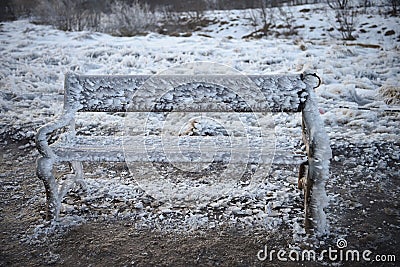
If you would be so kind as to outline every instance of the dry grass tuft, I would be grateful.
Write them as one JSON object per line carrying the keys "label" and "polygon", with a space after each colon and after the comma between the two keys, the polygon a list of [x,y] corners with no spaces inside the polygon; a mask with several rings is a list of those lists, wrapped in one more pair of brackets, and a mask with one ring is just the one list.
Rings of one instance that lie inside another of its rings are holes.
{"label": "dry grass tuft", "polygon": [[400,105],[400,87],[397,85],[388,84],[384,84],[379,90],[379,94],[383,97],[385,103],[389,105]]}

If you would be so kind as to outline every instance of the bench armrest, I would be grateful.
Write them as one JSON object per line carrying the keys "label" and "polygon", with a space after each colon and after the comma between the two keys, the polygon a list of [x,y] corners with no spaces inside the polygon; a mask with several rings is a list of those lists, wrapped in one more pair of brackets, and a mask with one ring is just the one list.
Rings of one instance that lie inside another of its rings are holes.
{"label": "bench armrest", "polygon": [[48,144],[47,135],[52,133],[57,130],[69,126],[74,119],[74,115],[64,113],[58,117],[53,121],[48,123],[40,128],[37,133],[35,137],[35,140],[37,148],[40,154],[44,157],[51,158],[55,158],[56,156]]}

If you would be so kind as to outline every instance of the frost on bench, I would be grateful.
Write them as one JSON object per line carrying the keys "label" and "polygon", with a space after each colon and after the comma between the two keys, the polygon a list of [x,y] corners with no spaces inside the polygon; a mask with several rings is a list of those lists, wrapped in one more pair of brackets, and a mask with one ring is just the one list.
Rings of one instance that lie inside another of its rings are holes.
{"label": "frost on bench", "polygon": [[124,111],[137,112],[141,111],[188,112],[198,112],[202,111],[215,112],[254,112],[258,111],[287,112],[298,112],[301,98],[298,94],[306,90],[306,85],[299,75],[291,75],[249,76],[245,77],[241,76],[213,75],[204,76],[198,75],[186,75],[128,76],[81,76],[70,74],[66,78],[66,87],[65,108],[75,111]]}
{"label": "frost on bench", "polygon": [[[293,156],[287,157],[285,144],[258,144],[257,135],[250,140],[233,139],[229,136],[208,139],[203,137],[173,137],[162,140],[160,136],[141,136],[109,137],[79,136],[75,135],[75,117],[78,112],[124,112],[134,115],[139,112],[158,114],[173,112],[222,112],[245,113],[251,115],[255,112],[302,112],[304,140],[307,150],[309,169],[307,177],[312,181],[311,211],[316,231],[322,233],[326,232],[326,219],[323,209],[326,205],[325,183],[328,176],[328,167],[331,154],[328,137],[324,129],[315,101],[311,84],[301,74],[247,76],[207,75],[109,76],[95,76],[68,74],[65,80],[65,88],[64,109],[62,115],[54,121],[42,127],[35,138],[42,157],[38,159],[37,174],[45,183],[49,219],[57,219],[60,209],[60,204],[64,195],[73,183],[78,183],[84,186],[81,161],[126,161],[127,159],[139,162],[177,162],[182,161],[197,162],[202,160],[195,148],[202,145],[203,152],[211,151],[216,154],[207,160],[223,162],[230,160],[240,163],[244,160],[253,163],[271,163],[271,152],[283,163],[290,161],[298,164],[306,159],[300,157],[295,162]],[[52,171],[54,163],[69,162],[73,173],[67,175],[64,182],[60,187]],[[67,129],[54,144],[48,145],[47,136],[63,127]],[[246,149],[250,149],[251,155],[247,158],[240,156]],[[128,142],[129,146],[123,145]]]}
{"label": "frost on bench", "polygon": [[302,114],[303,114],[303,123],[305,124],[306,146],[308,158],[309,170],[308,176],[312,183],[311,193],[312,192],[310,203],[312,218],[314,221],[313,225],[317,233],[321,235],[328,232],[326,216],[324,209],[328,204],[328,200],[325,188],[326,182],[329,177],[329,164],[332,157],[332,152],[330,146],[329,136],[326,133],[322,119],[320,116],[314,93],[311,89],[308,98]]}

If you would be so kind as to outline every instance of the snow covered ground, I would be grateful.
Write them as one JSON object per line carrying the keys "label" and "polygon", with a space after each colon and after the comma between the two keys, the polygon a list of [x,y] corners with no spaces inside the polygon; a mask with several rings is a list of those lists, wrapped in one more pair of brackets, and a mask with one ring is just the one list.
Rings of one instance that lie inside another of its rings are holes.
{"label": "snow covered ground", "polygon": [[[338,147],[353,143],[365,145],[382,142],[398,142],[400,134],[399,121],[400,56],[400,18],[383,16],[378,8],[373,8],[366,14],[360,15],[356,41],[342,41],[338,32],[330,31],[332,16],[331,11],[320,6],[309,5],[293,8],[298,34],[282,38],[242,39],[254,29],[246,18],[246,11],[214,11],[207,15],[220,21],[188,37],[173,37],[152,33],[146,36],[130,37],[114,37],[104,34],[88,32],[62,32],[47,26],[34,25],[25,20],[3,23],[0,27],[0,136],[3,143],[14,141],[27,141],[25,148],[34,147],[33,138],[38,127],[51,120],[62,111],[64,73],[71,71],[84,74],[154,74],[171,67],[190,62],[207,61],[225,64],[246,74],[260,74],[310,71],[318,73],[323,83],[316,91],[324,122],[333,146]],[[77,208],[73,200],[67,199],[64,210],[65,215],[84,214],[85,207],[90,206],[95,214],[114,217],[128,217],[134,214],[138,225],[159,224],[170,229],[177,229],[176,225],[182,225],[180,229],[213,228],[217,223],[234,219],[234,223],[242,226],[253,225],[272,228],[286,220],[292,220],[294,240],[304,232],[300,226],[301,207],[292,207],[293,199],[300,199],[300,192],[296,190],[296,165],[293,169],[275,170],[269,175],[271,180],[258,191],[257,195],[244,192],[240,198],[228,196],[184,212],[180,207],[150,205],[127,175],[110,171],[106,168],[89,166],[87,171],[88,183],[91,192],[83,202],[87,206]],[[95,115],[81,119],[89,125],[82,132],[92,130],[102,124],[100,131],[121,126],[114,116],[107,114],[101,119]],[[397,93],[397,102],[388,100],[381,93],[386,87]],[[298,117],[286,119],[288,128],[299,128]],[[131,207],[121,212],[115,202],[109,202],[116,199]],[[328,195],[332,203],[340,203],[340,196]],[[212,210],[215,220],[210,220],[206,213]],[[396,34],[387,35],[391,29]],[[340,155],[333,159],[340,162]],[[301,13],[300,9],[311,9]],[[393,156],[398,160],[399,154]]]}
{"label": "snow covered ground", "polygon": [[[377,91],[382,87],[399,87],[399,18],[379,16],[377,10],[372,9],[371,14],[360,16],[360,30],[356,33],[360,36],[353,42],[340,41],[337,31],[329,32],[330,25],[327,16],[328,11],[312,6],[304,6],[311,9],[310,13],[294,12],[297,17],[295,24],[302,27],[297,29],[299,33],[286,39],[271,38],[256,40],[241,39],[254,30],[247,19],[243,19],[248,11],[214,12],[210,14],[220,21],[235,20],[228,24],[214,24],[190,37],[171,37],[152,33],[146,36],[126,38],[118,38],[103,34],[87,32],[62,32],[47,26],[34,25],[24,21],[5,23],[1,26],[1,68],[0,72],[2,125],[0,134],[19,139],[32,137],[39,124],[52,119],[50,115],[59,113],[63,90],[63,78],[65,73],[69,71],[87,74],[154,74],[173,66],[185,63],[199,61],[209,61],[227,65],[246,74],[264,74],[272,72],[285,73],[306,70],[315,71],[322,77],[323,85],[317,89],[327,124],[333,127],[348,123],[366,130],[370,133],[394,135],[398,129],[391,121],[381,127],[374,123],[380,119],[380,112],[366,112],[338,108],[340,105],[358,107],[356,92],[368,106],[386,107]],[[391,29],[396,33],[385,37],[385,33]],[[374,45],[373,49],[359,44]],[[209,37],[198,36],[206,33]],[[339,133],[330,131],[333,136]]]}

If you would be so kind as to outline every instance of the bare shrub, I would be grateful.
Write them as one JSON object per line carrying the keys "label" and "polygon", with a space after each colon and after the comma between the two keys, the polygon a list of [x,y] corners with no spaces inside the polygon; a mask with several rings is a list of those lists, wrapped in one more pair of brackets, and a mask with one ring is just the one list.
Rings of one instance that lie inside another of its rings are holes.
{"label": "bare shrub", "polygon": [[81,30],[81,19],[84,12],[78,6],[83,2],[78,0],[77,1],[67,0],[62,1],[52,0],[41,0],[38,5],[34,12],[35,16],[35,22],[54,25],[59,29],[69,31]]}
{"label": "bare shrub", "polygon": [[400,0],[387,0],[391,6],[392,10],[391,11],[391,15],[393,16],[397,16],[399,12],[398,11],[398,10],[400,6]]}
{"label": "bare shrub", "polygon": [[104,31],[113,34],[122,36],[130,36],[142,33],[154,27],[156,20],[154,13],[150,11],[149,6],[141,4],[136,0],[129,4],[123,1],[119,1],[113,2],[111,9],[106,1],[88,0],[34,0],[39,2],[33,12],[33,21],[37,23],[55,25],[59,30],[70,31],[78,31],[85,30]]}
{"label": "bare shrub", "polygon": [[114,35],[121,36],[132,36],[145,33],[146,31],[154,29],[157,20],[156,15],[152,12],[147,4],[141,4],[136,0],[130,4],[120,1],[114,3],[111,8],[111,14],[106,17],[104,23],[105,25],[103,30]]}
{"label": "bare shrub", "polygon": [[356,30],[358,23],[358,11],[354,8],[354,4],[352,0],[327,0],[329,7],[333,9],[335,13],[335,21],[334,26],[336,30],[340,32],[344,40],[354,40],[356,39],[353,34]]}
{"label": "bare shrub", "polygon": [[399,85],[387,84],[385,84],[379,88],[379,93],[383,98],[385,103],[389,105],[400,105],[400,89]]}
{"label": "bare shrub", "polygon": [[335,10],[340,9],[346,9],[348,7],[349,1],[350,0],[329,0],[327,1],[329,6],[330,7]]}
{"label": "bare shrub", "polygon": [[161,15],[159,32],[164,34],[175,35],[179,32],[188,34],[187,33],[198,30],[211,24],[211,23],[215,23],[215,20],[211,20],[205,16],[205,12],[210,4],[205,0],[188,1],[190,0],[184,1],[172,2],[172,4],[159,8],[159,12]]}
{"label": "bare shrub", "polygon": [[290,35],[296,34],[295,27],[295,16],[290,6],[274,1],[270,1],[262,0],[258,2],[259,8],[249,10],[248,14],[248,18],[251,24],[255,29],[255,31],[249,35],[244,37],[258,37],[272,35],[274,34],[279,35],[279,34]]}
{"label": "bare shrub", "polygon": [[273,28],[276,24],[276,19],[277,19],[276,15],[271,8],[270,4],[265,1],[261,1],[260,4],[261,4],[261,8],[253,9],[249,10],[249,14],[248,19],[250,20],[251,24],[255,29],[255,33],[249,34],[253,36],[260,33],[265,36],[267,36],[271,34],[271,28]]}
{"label": "bare shrub", "polygon": [[98,3],[94,0],[36,0],[39,2],[33,12],[33,22],[44,24],[50,24],[56,26],[58,29],[66,31],[97,30],[100,23],[100,19],[102,11],[104,8],[104,2]]}
{"label": "bare shrub", "polygon": [[4,0],[1,2],[8,2],[10,7],[17,18],[26,18],[32,15],[32,11],[34,10],[38,3],[38,0],[8,0],[4,1]]}
{"label": "bare shrub", "polygon": [[8,1],[4,0],[0,2],[0,21],[14,20],[15,18],[15,11],[14,11],[11,3],[10,2],[12,1]]}
{"label": "bare shrub", "polygon": [[283,6],[278,8],[278,15],[279,19],[283,22],[283,26],[286,30],[285,34],[287,35],[291,35],[296,34],[295,27],[295,16],[291,7],[287,6]]}
{"label": "bare shrub", "polygon": [[190,8],[185,12],[187,17],[189,18],[189,20],[197,24],[198,23],[202,23],[200,22],[204,21],[204,13],[207,7],[207,3],[205,1],[201,0],[196,0],[198,1],[191,1],[193,2]]}

